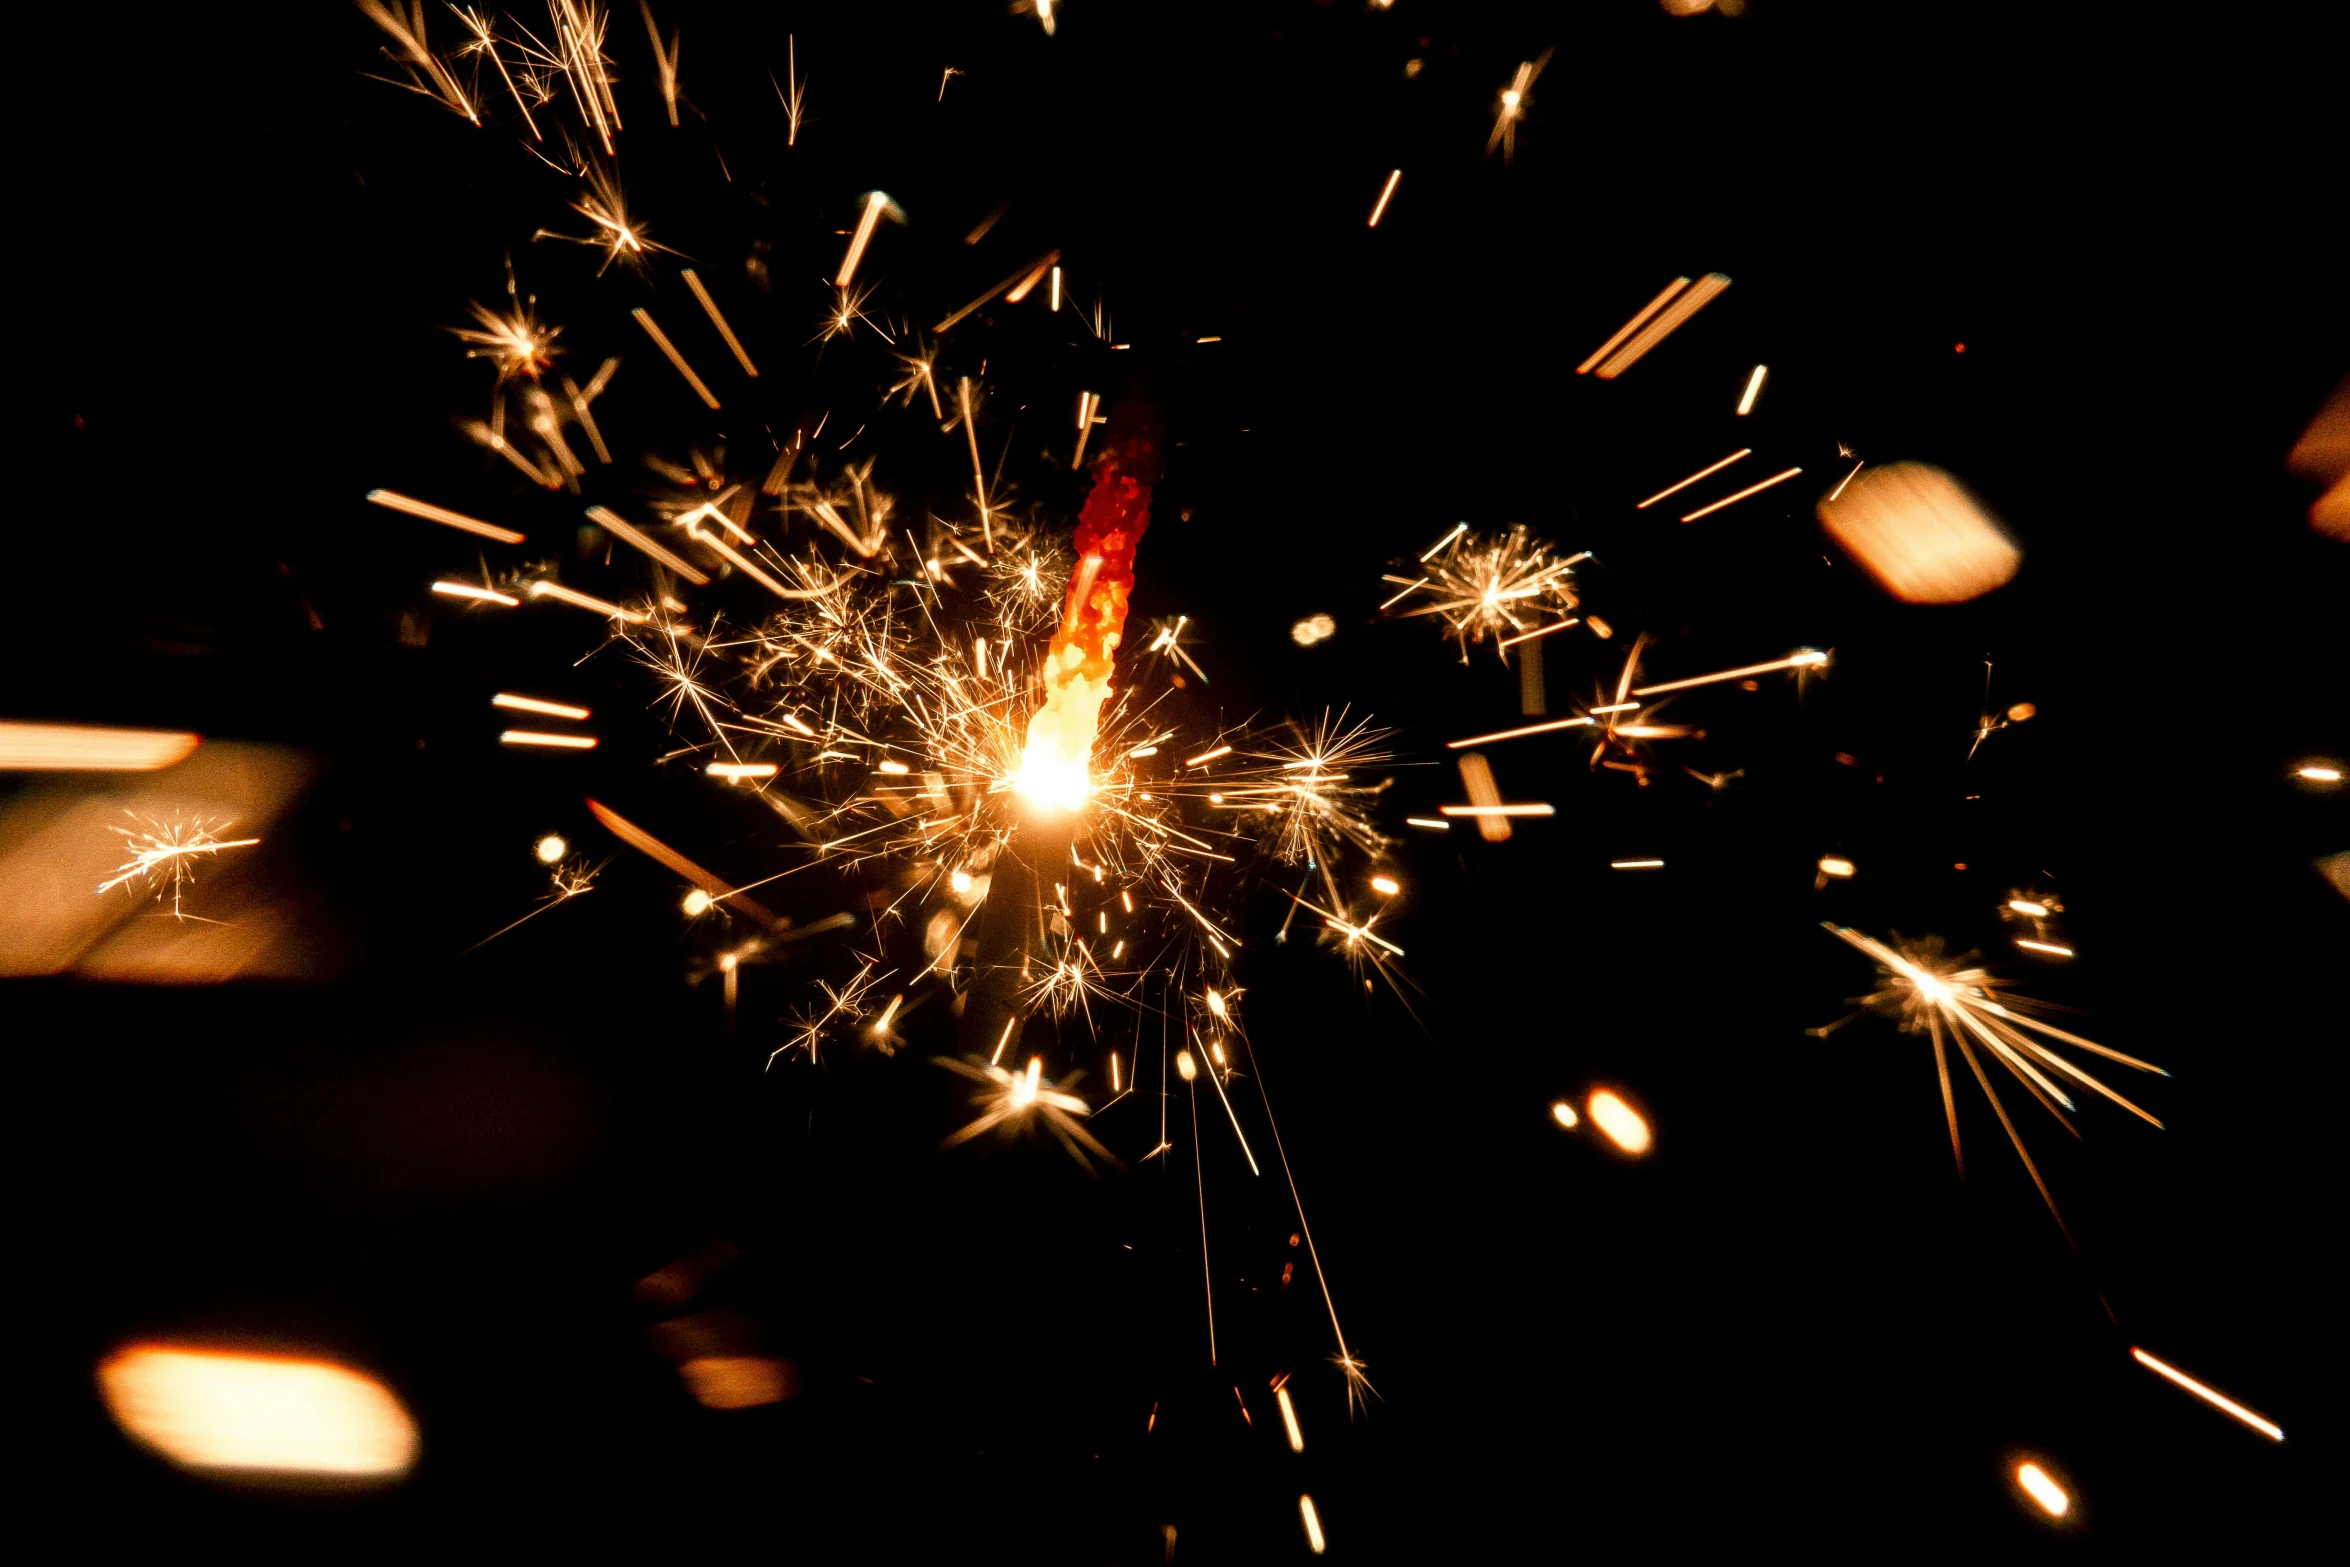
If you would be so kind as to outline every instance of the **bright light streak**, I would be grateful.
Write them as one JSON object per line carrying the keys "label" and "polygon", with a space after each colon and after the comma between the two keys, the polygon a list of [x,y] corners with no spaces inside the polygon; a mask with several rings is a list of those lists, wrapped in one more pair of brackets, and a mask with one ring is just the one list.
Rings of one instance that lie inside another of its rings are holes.
{"label": "bright light streak", "polygon": [[1612,335],[1577,368],[1575,374],[1587,374],[1611,354],[1690,284],[1688,277],[1678,277]]}
{"label": "bright light streak", "polygon": [[631,314],[710,410],[718,410],[722,405],[646,310],[640,307],[632,309]]}
{"label": "bright light streak", "polygon": [[1589,711],[1594,715],[1636,710],[1645,704],[1636,701],[1595,706]]}
{"label": "bright light streak", "polygon": [[1767,367],[1758,364],[1754,369],[1735,410],[1738,416],[1745,416],[1751,413],[1767,375]]}
{"label": "bright light streak", "polygon": [[430,590],[436,594],[498,604],[505,607],[517,607],[520,601],[512,596],[489,589],[465,583],[446,581],[434,581]]}
{"label": "bright light streak", "polygon": [[1032,279],[1058,261],[1059,251],[1053,250],[1035,262],[1024,266],[966,305],[948,316],[931,329],[934,335],[942,334],[1025,279]]}
{"label": "bright light streak", "polygon": [[1300,1494],[1299,1507],[1311,1552],[1317,1555],[1324,1554],[1326,1547],[1326,1542],[1318,1512],[1310,1495]]}
{"label": "bright light streak", "polygon": [[1274,1389],[1277,1405],[1281,1415],[1288,1440],[1293,1452],[1303,1452],[1304,1440],[1287,1385],[1283,1383]]}
{"label": "bright light streak", "polygon": [[1371,212],[1367,226],[1375,228],[1383,215],[1399,183],[1402,171],[1398,168],[1391,172]]}
{"label": "bright light streak", "polygon": [[1499,640],[1497,648],[1506,648],[1567,629],[1581,623],[1580,617],[1570,617],[1522,634]]}
{"label": "bright light streak", "polygon": [[1818,861],[1818,870],[1825,876],[1841,878],[1849,878],[1855,874],[1856,867],[1850,860],[1836,857],[1824,857]]}
{"label": "bright light streak", "polygon": [[748,377],[757,378],[758,372],[751,358],[710,294],[693,269],[682,269],[681,275],[709,318],[739,362]]}
{"label": "bright light streak", "polygon": [[738,763],[711,763],[705,770],[708,776],[732,780],[774,777],[779,769],[777,764],[772,762]]}
{"label": "bright light streak", "polygon": [[2036,919],[2048,917],[2050,910],[2046,904],[2018,899],[2009,901],[2007,907],[2014,912]]}
{"label": "bright light streak", "polygon": [[1049,310],[1057,314],[1061,307],[1062,295],[1062,269],[1057,264],[1051,268],[1049,287]]}
{"label": "bright light streak", "polygon": [[1182,765],[1187,768],[1199,766],[1228,754],[1232,751],[1233,747],[1229,745],[1222,745],[1187,761]]}
{"label": "bright light streak", "polygon": [[1666,862],[1661,859],[1629,859],[1610,861],[1610,868],[1619,870],[1663,868]]}
{"label": "bright light streak", "polygon": [[2068,1512],[2070,1505],[2068,1496],[2036,1463],[2026,1462],[2017,1467],[2016,1477],[2020,1486],[2026,1491],[2033,1501],[2052,1517],[2062,1517]]}
{"label": "bright light streak", "polygon": [[1573,1106],[1565,1100],[1558,1100],[1551,1105],[1551,1113],[1555,1122],[1564,1129],[1573,1130],[1579,1126],[1581,1118]]}
{"label": "bright light streak", "polygon": [[1829,655],[1823,651],[1803,650],[1784,659],[1682,680],[1635,688],[1632,695],[1647,696],[1789,668],[1808,668],[1822,666],[1828,662]]}
{"label": "bright light streak", "polygon": [[1186,1083],[1194,1081],[1197,1075],[1197,1062],[1188,1049],[1179,1049],[1176,1054],[1175,1063],[1179,1077]]}
{"label": "bright light streak", "polygon": [[591,716],[589,708],[501,692],[494,695],[491,702],[494,707],[534,713],[574,721],[585,720]]}
{"label": "bright light streak", "polygon": [[1401,891],[1400,883],[1390,876],[1377,875],[1370,878],[1370,886],[1384,896],[1395,896]]}
{"label": "bright light streak", "polygon": [[2070,957],[2075,955],[2074,949],[2059,945],[2020,938],[2016,938],[2015,943],[2019,948],[2042,952],[2061,957]]}
{"label": "bright light streak", "polygon": [[745,893],[737,891],[719,877],[594,798],[585,801],[591,814],[620,840],[697,885],[715,902],[722,900],[772,929],[784,922]]}
{"label": "bright light streak", "polygon": [[1692,522],[1775,486],[1800,474],[1803,470],[1796,466],[1681,517],[1680,521],[1684,523]]}
{"label": "bright light streak", "polygon": [[1601,380],[1610,380],[1619,376],[1730,285],[1731,279],[1720,273],[1709,273],[1660,313],[1596,371]]}
{"label": "bright light streak", "polygon": [[534,847],[535,856],[541,863],[553,864],[562,860],[569,847],[567,841],[559,835],[549,834],[540,839]]}
{"label": "bright light streak", "polygon": [[835,288],[847,288],[866,248],[889,201],[883,192],[876,190],[868,194],[865,209],[834,281]]}
{"label": "bright light streak", "polygon": [[666,548],[607,508],[599,505],[587,508],[586,516],[594,523],[697,586],[707,586],[712,579],[708,575]]}
{"label": "bright light streak", "polygon": [[500,734],[501,744],[516,746],[584,750],[593,749],[599,743],[594,736],[567,735],[508,729]]}
{"label": "bright light streak", "polygon": [[371,503],[507,544],[525,543],[525,534],[482,521],[381,488],[370,490],[365,497]]}
{"label": "bright light streak", "polygon": [[1590,1117],[1600,1130],[1628,1154],[1639,1155],[1647,1152],[1652,1140],[1648,1124],[1632,1107],[1610,1091],[1602,1089],[1593,1093],[1588,1103]]}
{"label": "bright light streak", "polygon": [[646,613],[626,609],[590,595],[575,591],[553,582],[541,580],[529,584],[528,595],[533,599],[550,598],[633,624],[645,624],[652,618]]}
{"label": "bright light streak", "polygon": [[354,1370],[321,1361],[216,1352],[137,1344],[107,1357],[96,1370],[99,1387],[110,1414],[128,1435],[183,1468],[285,1474],[327,1474],[355,1478],[390,1478],[405,1473],[416,1460],[419,1444],[416,1426],[396,1397],[379,1382]]}
{"label": "bright light streak", "polygon": [[2343,775],[2340,769],[2320,764],[2309,764],[2296,769],[2295,776],[2311,781],[2323,783],[2336,783],[2341,781]]}
{"label": "bright light streak", "polygon": [[1449,831],[1450,823],[1440,819],[1421,817],[1406,817],[1407,825],[1442,831]]}
{"label": "bright light streak", "polygon": [[1522,817],[1547,817],[1555,815],[1555,807],[1546,803],[1521,803],[1515,804],[1444,806],[1439,808],[1445,816],[1460,818]]}
{"label": "bright light streak", "polygon": [[708,911],[713,901],[709,893],[697,887],[690,890],[682,901],[683,911],[690,917],[698,917]]}
{"label": "bright light streak", "polygon": [[1752,454],[1752,448],[1744,448],[1637,503],[1636,509],[1646,509],[1658,502],[1693,485]]}
{"label": "bright light streak", "polygon": [[1447,742],[1448,749],[1459,749],[1478,744],[1517,738],[1569,728],[1590,725],[1596,721],[1585,716],[1559,720]]}
{"label": "bright light streak", "polygon": [[2168,1365],[2139,1348],[2133,1346],[2130,1353],[2138,1363],[2276,1441],[2283,1442],[2284,1434],[2281,1428],[2190,1376]]}
{"label": "bright light streak", "polygon": [[192,754],[202,742],[194,733],[146,731],[0,721],[0,771],[151,771],[171,766]]}

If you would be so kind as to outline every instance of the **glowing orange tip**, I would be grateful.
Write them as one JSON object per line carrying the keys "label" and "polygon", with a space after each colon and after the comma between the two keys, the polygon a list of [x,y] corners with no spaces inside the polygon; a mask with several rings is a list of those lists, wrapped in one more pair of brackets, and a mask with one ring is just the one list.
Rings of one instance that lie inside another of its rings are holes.
{"label": "glowing orange tip", "polygon": [[1609,1139],[1625,1152],[1635,1155],[1644,1154],[1651,1145],[1652,1135],[1646,1119],[1614,1093],[1604,1089],[1593,1092],[1588,1101],[1589,1117]]}

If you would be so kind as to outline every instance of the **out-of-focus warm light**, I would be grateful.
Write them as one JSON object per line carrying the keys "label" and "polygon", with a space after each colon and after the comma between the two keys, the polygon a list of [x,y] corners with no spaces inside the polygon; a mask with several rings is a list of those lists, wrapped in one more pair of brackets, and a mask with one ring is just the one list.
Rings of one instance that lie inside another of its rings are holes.
{"label": "out-of-focus warm light", "polygon": [[2052,1517],[2063,1517],[2070,1509],[2069,1497],[2036,1463],[2026,1462],[2018,1466],[2016,1477],[2019,1484],[2035,1503]]}
{"label": "out-of-focus warm light", "polygon": [[193,733],[145,731],[0,721],[0,771],[151,771],[171,766],[194,753],[201,739]]}
{"label": "out-of-focus warm light", "polygon": [[1023,757],[1021,768],[1014,781],[1014,791],[1033,806],[1050,811],[1074,811],[1084,806],[1091,784],[1083,759],[1070,760],[1051,754],[1038,747],[1032,747]]}
{"label": "out-of-focus warm light", "polygon": [[1300,620],[1293,625],[1291,633],[1293,641],[1300,646],[1312,646],[1328,639],[1335,634],[1336,626],[1334,618],[1327,614],[1317,614]]}
{"label": "out-of-focus warm light", "polygon": [[1738,416],[1745,416],[1751,413],[1767,376],[1767,366],[1757,364],[1753,370],[1735,410]]}
{"label": "out-of-focus warm light", "polygon": [[1375,875],[1370,880],[1371,887],[1384,896],[1396,896],[1401,890],[1400,884],[1395,878],[1385,875]]}
{"label": "out-of-focus warm light", "polygon": [[1600,1130],[1627,1153],[1638,1155],[1647,1152],[1652,1140],[1649,1124],[1635,1110],[1612,1092],[1604,1089],[1593,1092],[1588,1101],[1589,1115]]}
{"label": "out-of-focus warm light", "polygon": [[2006,711],[2006,717],[2013,722],[2025,722],[2036,716],[2037,711],[2036,704],[2028,702],[2020,702],[2010,706]]}
{"label": "out-of-focus warm light", "polygon": [[957,894],[968,892],[971,888],[973,879],[967,870],[957,869],[950,873],[949,881],[950,889]]}
{"label": "out-of-focus warm light", "polygon": [[797,1390],[796,1368],[789,1362],[766,1356],[736,1355],[709,1355],[686,1360],[678,1365],[679,1375],[691,1396],[705,1408],[724,1410],[763,1406],[792,1399]]}
{"label": "out-of-focus warm light", "polygon": [[1197,1073],[1197,1064],[1195,1059],[1187,1049],[1179,1049],[1176,1054],[1175,1063],[1179,1077],[1187,1083],[1195,1081]]}
{"label": "out-of-focus warm light", "polygon": [[1673,291],[1658,298],[1672,300],[1650,318],[1609,358],[1598,366],[1596,373],[1601,380],[1611,380],[1619,376],[1729,286],[1732,280],[1724,274],[1709,273],[1684,292]]}
{"label": "out-of-focus warm light", "polygon": [[575,721],[585,720],[591,716],[590,708],[501,692],[494,695],[491,702],[494,707],[523,711]]}
{"label": "out-of-focus warm light", "polygon": [[2007,906],[2013,912],[2035,919],[2046,918],[2051,910],[2046,904],[2026,899],[2011,899]]}
{"label": "out-of-focus warm light", "polygon": [[2307,764],[2296,769],[2295,776],[2310,781],[2329,784],[2341,782],[2343,775],[2339,768],[2321,764]]}
{"label": "out-of-focus warm light", "polygon": [[518,607],[520,601],[513,596],[467,583],[439,580],[430,584],[430,591],[440,595],[496,604],[506,607]]}
{"label": "out-of-focus warm light", "polygon": [[1838,857],[1824,857],[1818,861],[1818,869],[1821,874],[1829,877],[1848,878],[1855,874],[1856,867],[1850,860]]}
{"label": "out-of-focus warm light", "polygon": [[877,764],[877,770],[884,774],[895,776],[907,775],[910,771],[909,765],[903,762],[892,760],[885,760]]}
{"label": "out-of-focus warm light", "polygon": [[1286,1383],[1275,1387],[1275,1397],[1289,1443],[1294,1452],[1302,1452],[1304,1447],[1303,1436]]}
{"label": "out-of-focus warm light", "polygon": [[1326,1542],[1318,1512],[1310,1495],[1300,1494],[1299,1507],[1311,1552],[1317,1555],[1324,1554],[1326,1547]]}
{"label": "out-of-focus warm light", "polygon": [[710,894],[699,888],[690,889],[682,903],[683,910],[689,917],[698,917],[708,911],[713,902]]}
{"label": "out-of-focus warm light", "polygon": [[739,780],[775,777],[779,769],[778,764],[770,762],[752,763],[732,763],[719,762],[709,764],[706,770],[708,776],[734,781]]}
{"label": "out-of-focus warm light", "polygon": [[396,1396],[365,1374],[323,1361],[214,1352],[159,1345],[135,1345],[109,1356],[97,1369],[99,1388],[110,1413],[127,1434],[179,1466],[194,1469],[386,1479],[404,1474],[414,1463],[419,1445],[417,1429]]}
{"label": "out-of-focus warm light", "polygon": [[1999,588],[2015,576],[2022,558],[2020,550],[1957,482],[1941,470],[1925,464],[1901,462],[1870,469],[1848,485],[1837,499],[1821,502],[1817,513],[1828,532],[1890,593],[1907,603],[1957,603]]}
{"label": "out-of-focus warm light", "polygon": [[1205,1003],[1211,1014],[1220,1020],[1229,1020],[1229,1008],[1225,997],[1214,988],[1209,988],[1205,993]]}
{"label": "out-of-focus warm light", "polygon": [[500,739],[502,744],[513,746],[583,750],[594,749],[598,742],[594,736],[566,735],[532,731],[509,730],[501,732]]}
{"label": "out-of-focus warm light", "polygon": [[553,864],[561,860],[568,851],[568,845],[565,839],[558,835],[548,834],[540,839],[535,846],[536,857],[543,863]]}
{"label": "out-of-focus warm light", "polygon": [[2168,1365],[2139,1348],[2131,1347],[2131,1356],[2138,1363],[2279,1443],[2285,1439],[2281,1428],[2181,1371]]}
{"label": "out-of-focus warm light", "polygon": [[1564,1129],[1572,1130],[1578,1127],[1581,1119],[1573,1105],[1563,1099],[1552,1103],[1551,1110],[1554,1121]]}

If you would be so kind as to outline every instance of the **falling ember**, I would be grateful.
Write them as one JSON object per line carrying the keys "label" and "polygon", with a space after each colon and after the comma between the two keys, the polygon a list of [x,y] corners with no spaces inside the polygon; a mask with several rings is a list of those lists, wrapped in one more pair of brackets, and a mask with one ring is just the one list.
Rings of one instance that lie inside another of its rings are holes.
{"label": "falling ember", "polygon": [[1303,1452],[1304,1440],[1286,1382],[1275,1387],[1275,1397],[1289,1443],[1293,1452]]}
{"label": "falling ember", "polygon": [[2320,764],[2309,764],[2296,769],[2295,776],[2309,781],[2328,784],[2339,783],[2344,775],[2340,769]]}
{"label": "falling ember", "polygon": [[507,693],[496,693],[491,700],[494,707],[527,712],[574,721],[584,720],[592,716],[589,708]]}
{"label": "falling ember", "polygon": [[2027,1462],[2019,1466],[2016,1472],[2017,1482],[2036,1504],[2051,1517],[2062,1517],[2069,1511],[2070,1503],[2068,1496],[2046,1473],[2037,1463]]}
{"label": "falling ember", "polygon": [[2277,1442],[2285,1440],[2282,1428],[2133,1345],[2131,1355],[2136,1362]]}
{"label": "falling ember", "polygon": [[1856,867],[1852,861],[1838,857],[1824,857],[1818,861],[1818,870],[1824,877],[1847,878],[1854,876]]}
{"label": "falling ember", "polygon": [[1758,398],[1767,374],[1767,366],[1756,365],[1737,405],[1735,414],[1745,416],[1751,413]]}
{"label": "falling ember", "polygon": [[1590,1117],[1603,1133],[1627,1154],[1640,1155],[1647,1151],[1652,1141],[1651,1131],[1645,1119],[1614,1093],[1604,1089],[1592,1093],[1588,1103]]}
{"label": "falling ember", "polygon": [[596,737],[521,730],[507,730],[500,734],[502,745],[583,750],[593,749],[598,744]]}

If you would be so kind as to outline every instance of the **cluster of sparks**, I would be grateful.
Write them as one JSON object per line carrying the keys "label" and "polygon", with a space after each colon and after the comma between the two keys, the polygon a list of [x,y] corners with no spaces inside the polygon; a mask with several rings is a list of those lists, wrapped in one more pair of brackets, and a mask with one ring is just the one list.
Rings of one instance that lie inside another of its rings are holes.
{"label": "cluster of sparks", "polygon": [[130,825],[115,825],[110,829],[122,837],[129,857],[97,886],[101,895],[119,888],[150,890],[158,901],[168,900],[170,914],[177,919],[197,918],[185,912],[184,896],[195,880],[198,864],[225,851],[258,845],[260,838],[226,838],[221,835],[234,824],[225,819],[202,815],[168,818],[134,816]]}

